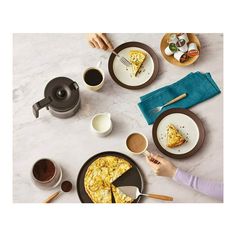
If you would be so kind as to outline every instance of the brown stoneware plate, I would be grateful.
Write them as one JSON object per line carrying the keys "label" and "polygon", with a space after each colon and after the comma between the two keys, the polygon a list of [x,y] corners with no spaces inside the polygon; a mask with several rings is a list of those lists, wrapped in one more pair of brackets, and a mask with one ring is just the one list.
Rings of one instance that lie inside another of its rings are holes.
{"label": "brown stoneware plate", "polygon": [[121,45],[114,49],[115,52],[129,60],[129,50],[138,50],[142,51],[146,54],[146,58],[144,62],[139,71],[135,77],[132,74],[132,67],[127,67],[121,63],[118,57],[111,53],[108,63],[108,68],[112,79],[119,85],[125,88],[134,90],[143,88],[149,85],[157,78],[158,72],[158,59],[156,53],[150,47],[145,44],[138,42],[128,42]]}
{"label": "brown stoneware plate", "polygon": [[[136,186],[139,188],[140,192],[143,192],[144,184],[143,178],[140,170],[138,166],[131,158],[124,154],[117,152],[111,151],[107,151],[105,152],[99,153],[95,155],[86,161],[80,170],[77,180],[77,190],[79,198],[82,203],[93,203],[89,196],[88,195],[85,190],[84,182],[84,178],[87,170],[90,165],[97,159],[101,157],[109,156],[113,156],[124,159],[125,160],[129,162],[132,166],[132,168],[126,172],[116,180],[112,183],[117,187],[122,186]],[[138,197],[137,199],[132,202],[136,203],[140,201],[141,197]],[[114,204],[114,199],[113,202]]]}
{"label": "brown stoneware plate", "polygon": [[[157,118],[153,126],[152,133],[154,142],[158,149],[164,154],[170,157],[175,158],[187,158],[195,154],[201,147],[204,141],[205,135],[205,131],[202,123],[198,116],[192,112],[186,109],[178,108],[174,108],[165,111]],[[173,124],[180,132],[186,140],[186,142],[180,146],[172,148],[167,147],[166,142],[167,144],[167,128],[169,124]]]}
{"label": "brown stoneware plate", "polygon": [[161,41],[160,47],[163,57],[170,63],[174,65],[181,66],[181,67],[188,66],[196,62],[200,55],[200,52],[201,46],[200,42],[198,38],[195,34],[191,33],[187,33],[189,39],[189,43],[196,43],[197,46],[199,51],[199,55],[195,56],[191,58],[188,58],[185,62],[181,63],[175,59],[173,55],[169,56],[168,57],[165,53],[165,50],[168,45],[168,43],[169,35],[172,33],[166,33],[163,37]]}

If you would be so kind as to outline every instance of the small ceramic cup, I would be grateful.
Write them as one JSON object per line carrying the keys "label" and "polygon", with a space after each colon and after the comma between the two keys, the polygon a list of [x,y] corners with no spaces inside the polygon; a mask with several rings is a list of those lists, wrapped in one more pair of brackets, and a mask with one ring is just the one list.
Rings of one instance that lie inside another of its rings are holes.
{"label": "small ceramic cup", "polygon": [[91,121],[91,129],[96,135],[101,136],[107,136],[112,131],[112,127],[111,114],[106,112],[104,113],[99,113],[94,116],[93,117]]}
{"label": "small ceramic cup", "polygon": [[147,137],[143,134],[139,132],[133,132],[135,133],[131,133],[126,139],[126,147],[129,152],[135,155],[139,155],[150,156],[150,152],[147,151],[148,145],[148,141]]}
{"label": "small ceramic cup", "polygon": [[[102,88],[102,87],[104,84],[105,78],[105,74],[104,72],[101,68],[101,66],[102,62],[100,60],[95,67],[90,67],[85,70],[83,74],[83,80],[86,88],[92,91],[97,91]],[[99,71],[102,76],[102,80],[99,84],[93,85],[88,84],[85,79],[85,77],[86,73],[90,70],[95,70]]]}
{"label": "small ceramic cup", "polygon": [[33,166],[31,172],[31,176],[32,180],[36,186],[42,189],[51,189],[56,187],[60,184],[62,177],[62,170],[60,166],[52,160],[48,159],[41,159],[37,161],[36,161]]}

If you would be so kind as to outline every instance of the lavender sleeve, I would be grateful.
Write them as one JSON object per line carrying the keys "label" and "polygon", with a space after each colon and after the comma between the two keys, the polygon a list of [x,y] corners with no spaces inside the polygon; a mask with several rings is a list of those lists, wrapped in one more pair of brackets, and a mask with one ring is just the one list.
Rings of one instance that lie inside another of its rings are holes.
{"label": "lavender sleeve", "polygon": [[175,176],[172,178],[178,183],[183,184],[188,186],[191,187],[197,191],[209,196],[220,200],[223,201],[223,183],[221,183],[205,180],[196,176],[194,176],[178,168],[177,168]]}

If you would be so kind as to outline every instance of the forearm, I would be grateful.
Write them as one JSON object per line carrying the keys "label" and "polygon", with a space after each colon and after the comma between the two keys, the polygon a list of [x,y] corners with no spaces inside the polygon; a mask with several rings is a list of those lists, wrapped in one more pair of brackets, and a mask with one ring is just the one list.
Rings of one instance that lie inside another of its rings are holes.
{"label": "forearm", "polygon": [[223,183],[219,183],[211,181],[205,180],[196,176],[192,176],[192,175],[182,170],[178,169],[177,168],[176,173],[173,178],[176,182],[186,185],[204,194],[209,196],[220,200],[223,201]]}

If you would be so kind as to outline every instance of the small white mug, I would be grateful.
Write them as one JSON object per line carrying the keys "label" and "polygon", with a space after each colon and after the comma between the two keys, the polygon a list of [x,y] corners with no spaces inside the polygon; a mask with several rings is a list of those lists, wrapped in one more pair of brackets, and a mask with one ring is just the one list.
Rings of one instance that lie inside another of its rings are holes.
{"label": "small white mug", "polygon": [[[143,154],[143,155],[148,157],[149,155],[150,157],[150,153],[151,152],[147,151],[148,145],[148,141],[147,137],[143,134],[139,132],[133,132],[135,133],[131,133],[126,139],[126,147],[129,152],[135,155],[139,155]],[[138,152],[135,152],[131,150],[130,149],[128,146],[127,142],[129,138],[133,135],[134,135],[137,134],[143,137],[145,141],[146,144],[144,148],[142,148],[144,149]]]}
{"label": "small white mug", "polygon": [[[90,67],[85,70],[83,74],[83,80],[86,88],[93,91],[97,91],[97,90],[101,89],[104,83],[105,78],[105,74],[103,70],[102,71],[101,66],[102,62],[100,60],[95,67]],[[86,71],[87,73],[90,69],[91,70],[93,69],[97,70],[101,73],[102,77],[102,81],[99,84],[95,85],[89,85],[87,82],[86,84],[85,77]]]}

